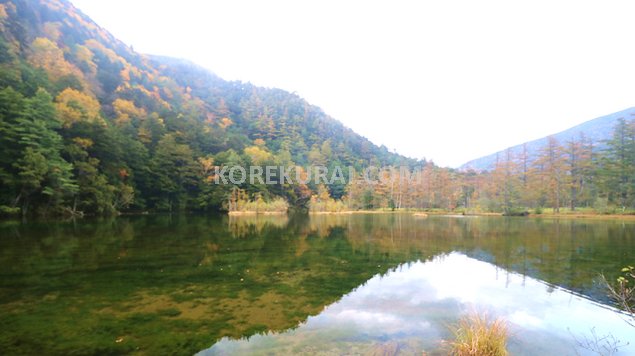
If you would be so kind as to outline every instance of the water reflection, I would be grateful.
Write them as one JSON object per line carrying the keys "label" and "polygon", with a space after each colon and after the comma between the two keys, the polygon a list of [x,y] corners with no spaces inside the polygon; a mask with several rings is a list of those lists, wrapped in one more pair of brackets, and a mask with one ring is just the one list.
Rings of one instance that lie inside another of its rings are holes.
{"label": "water reflection", "polygon": [[[612,221],[600,221],[430,217],[424,220],[404,213],[306,216],[247,216],[243,217],[178,215],[121,217],[108,220],[79,220],[75,222],[0,222],[0,326],[0,354],[73,354],[80,350],[82,354],[191,354],[212,345],[223,337],[238,339],[264,332],[283,332],[315,318],[326,306],[334,305],[367,281],[370,286],[384,273],[398,266],[408,270],[409,263],[455,252],[499,267],[497,283],[522,284],[522,277],[504,272],[512,271],[581,293],[605,304],[605,291],[593,282],[601,271],[612,280],[622,267],[635,261],[635,224]],[[469,286],[478,280],[467,275],[449,278],[444,270],[469,273],[451,264],[425,280],[450,283],[439,291],[447,294],[440,302],[422,301],[428,310],[423,324],[407,323],[411,329],[426,330],[428,337],[413,336],[398,344],[392,341],[401,331],[376,339],[370,320],[382,319],[384,328],[404,322],[379,307],[389,305],[404,309],[403,317],[419,315],[409,305],[393,302],[398,296],[376,297],[378,308],[366,313],[342,312],[339,319],[370,328],[358,335],[355,326],[337,331],[338,335],[348,335],[352,354],[362,338],[368,337],[381,349],[420,350],[438,347],[420,340],[439,340],[446,332],[442,324],[458,315],[465,305],[487,303],[479,300],[460,299],[485,295],[503,306],[504,295],[489,294]],[[528,325],[545,319],[541,315],[518,313],[509,317]],[[423,298],[424,279],[412,281],[411,298]],[[461,286],[459,299],[447,288]],[[551,287],[542,284],[535,288],[546,291]],[[390,276],[400,276],[397,269]],[[394,287],[387,285],[387,294]]]}
{"label": "water reflection", "polygon": [[239,340],[223,339],[199,355],[272,354],[307,354],[318,350],[325,354],[370,353],[397,351],[401,354],[444,354],[447,350],[442,339],[451,337],[449,326],[465,313],[484,312],[491,316],[501,316],[510,322],[512,336],[508,345],[511,354],[540,355],[592,354],[591,350],[580,348],[578,341],[593,339],[592,331],[599,336],[609,336],[620,342],[619,354],[635,354],[635,334],[617,312],[562,289],[550,286],[539,280],[508,272],[493,265],[454,252],[424,263],[418,262],[403,265],[383,276],[375,276],[336,303],[329,306],[320,314],[310,318],[296,329],[280,333],[270,333]]}
{"label": "water reflection", "polygon": [[289,219],[287,215],[257,215],[259,214],[253,215],[249,214],[239,216],[231,215],[227,217],[227,222],[228,228],[233,237],[242,237],[255,234],[261,234],[268,228],[284,228],[289,224]]}

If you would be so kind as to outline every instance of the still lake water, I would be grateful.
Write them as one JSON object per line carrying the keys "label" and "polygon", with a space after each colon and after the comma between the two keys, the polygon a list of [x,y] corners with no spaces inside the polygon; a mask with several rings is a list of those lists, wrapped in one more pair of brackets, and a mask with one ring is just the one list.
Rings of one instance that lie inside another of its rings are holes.
{"label": "still lake water", "polygon": [[610,305],[598,280],[599,272],[614,280],[621,267],[635,263],[635,224],[630,222],[484,217],[431,217],[424,219],[407,214],[356,214],[352,215],[211,217],[190,215],[122,217],[110,220],[81,220],[73,222],[0,222],[0,354],[222,354],[393,354],[446,354],[447,346],[442,342],[452,337],[449,327],[466,313],[479,312],[508,319],[512,333],[508,349],[514,354],[541,355],[594,354],[579,345],[598,338],[598,347],[617,345],[620,355],[635,355],[635,330]]}

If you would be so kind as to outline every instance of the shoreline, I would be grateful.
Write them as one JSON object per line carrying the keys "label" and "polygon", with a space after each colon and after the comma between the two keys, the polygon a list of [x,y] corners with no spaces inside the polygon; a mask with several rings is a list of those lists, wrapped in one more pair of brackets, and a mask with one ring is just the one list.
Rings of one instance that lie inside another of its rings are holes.
{"label": "shoreline", "polygon": [[406,211],[394,211],[372,210],[347,210],[345,211],[337,211],[333,212],[327,211],[309,211],[308,214],[313,215],[340,215],[361,214],[382,214],[386,213],[390,214],[395,213],[409,213]]}
{"label": "shoreline", "polygon": [[[443,211],[405,210],[347,210],[334,212],[324,211],[310,211],[306,213],[309,215],[342,215],[365,214],[408,214],[416,217],[431,216],[454,216],[477,217],[481,216],[486,217],[503,217],[503,213],[485,212],[465,213],[461,212]],[[532,213],[523,217],[537,219],[565,219],[588,220],[604,220],[635,221],[635,214],[606,214],[577,212],[575,213],[568,212],[555,214],[551,213],[538,214]],[[105,218],[170,215],[179,214],[200,214],[202,213],[189,211],[181,212],[125,212],[116,214]],[[247,216],[268,215],[273,216],[288,215],[289,211],[233,211],[224,213],[220,212],[214,214],[233,216]],[[55,216],[49,216],[47,217],[32,217],[27,220],[36,220],[51,221],[74,219]],[[0,221],[11,221],[22,220],[13,216],[1,216]],[[95,215],[87,215],[78,219],[99,219],[106,217]]]}
{"label": "shoreline", "polygon": [[527,217],[532,218],[561,218],[587,220],[635,220],[635,215],[621,214],[600,214],[578,213],[574,214],[572,213],[566,214],[561,213],[557,214],[531,214]]}
{"label": "shoreline", "polygon": [[[503,213],[489,212],[482,212],[463,214],[463,213],[448,211],[431,211],[401,210],[389,211],[383,210],[353,210],[349,211],[329,212],[309,212],[309,215],[341,215],[364,214],[411,214],[414,216],[467,216],[504,217]],[[587,213],[567,213],[551,214],[553,213],[537,214],[531,213],[524,218],[532,218],[537,219],[541,218],[554,219],[570,219],[593,220],[616,220],[635,221],[635,215],[623,214],[609,214]]]}
{"label": "shoreline", "polygon": [[289,213],[286,211],[231,211],[226,214],[229,216],[236,216],[255,215],[286,215]]}

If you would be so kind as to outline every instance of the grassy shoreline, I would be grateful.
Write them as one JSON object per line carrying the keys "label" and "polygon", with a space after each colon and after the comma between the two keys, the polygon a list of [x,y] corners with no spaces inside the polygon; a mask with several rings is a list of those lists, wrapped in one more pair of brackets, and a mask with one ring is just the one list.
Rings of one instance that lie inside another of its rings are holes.
{"label": "grassy shoreline", "polygon": [[[502,217],[503,213],[489,212],[474,212],[466,213],[462,211],[438,210],[434,210],[430,211],[417,209],[375,209],[371,210],[360,210],[328,211],[309,211],[308,215],[342,215],[365,214],[409,214],[421,216],[424,214],[428,216],[498,216]],[[621,214],[608,214],[586,211],[566,211],[559,213],[547,212],[540,214],[531,213],[525,218],[534,218],[557,219],[561,218],[568,219],[607,220],[616,220],[635,221],[635,215],[627,213]],[[289,211],[265,211],[245,210],[243,211],[236,211],[226,212],[227,215],[232,216],[276,215],[287,215]],[[118,216],[142,216],[169,215],[175,213],[163,212],[144,212],[124,212],[115,215]],[[16,217],[8,216],[2,216],[0,221],[7,220],[14,220]],[[199,212],[184,211],[185,214],[199,214]],[[52,220],[56,220],[56,218],[48,217]],[[84,217],[96,217],[90,215]]]}
{"label": "grassy shoreline", "polygon": [[533,213],[528,216],[530,218],[556,218],[579,219],[584,219],[607,220],[635,220],[635,215],[629,214],[611,214],[589,213],[560,213],[552,214],[554,213],[542,214],[533,214]]}
{"label": "grassy shoreline", "polygon": [[[431,216],[446,216],[450,215],[455,216],[459,215],[464,216],[497,216],[502,217],[503,213],[491,212],[476,212],[468,213],[453,211],[444,211],[438,210],[432,211],[408,209],[396,210],[390,210],[379,209],[375,210],[350,210],[334,212],[319,212],[313,211],[308,213],[311,215],[340,215],[363,214],[383,214],[387,213],[398,214],[404,214],[409,213],[414,215],[421,214],[425,214]],[[615,220],[631,220],[635,221],[635,215],[631,214],[605,214],[594,212],[590,212],[566,211],[568,212],[555,213],[549,212],[540,214],[530,213],[526,218],[537,218],[556,219],[560,218],[573,219]]]}
{"label": "grassy shoreline", "polygon": [[286,211],[231,211],[227,213],[230,216],[234,216],[253,215],[286,215],[289,213]]}

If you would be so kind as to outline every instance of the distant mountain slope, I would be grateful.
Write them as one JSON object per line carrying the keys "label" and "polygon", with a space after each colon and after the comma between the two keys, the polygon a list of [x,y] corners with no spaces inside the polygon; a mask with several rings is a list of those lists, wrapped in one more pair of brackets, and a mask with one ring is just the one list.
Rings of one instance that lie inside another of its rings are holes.
{"label": "distant mountain slope", "polygon": [[[581,133],[588,139],[591,139],[596,146],[602,146],[602,141],[609,139],[611,137],[615,124],[619,118],[629,119],[635,117],[635,108],[630,108],[625,110],[590,120],[566,130],[552,135],[561,143],[567,142],[573,138],[579,138]],[[468,162],[458,168],[464,170],[473,169],[479,171],[493,169],[498,155],[502,157],[506,150],[502,150],[493,154],[475,159]],[[535,157],[539,150],[547,143],[548,137],[544,137],[526,143],[527,150],[529,157]],[[513,154],[520,154],[523,148],[523,144],[510,147]]]}

